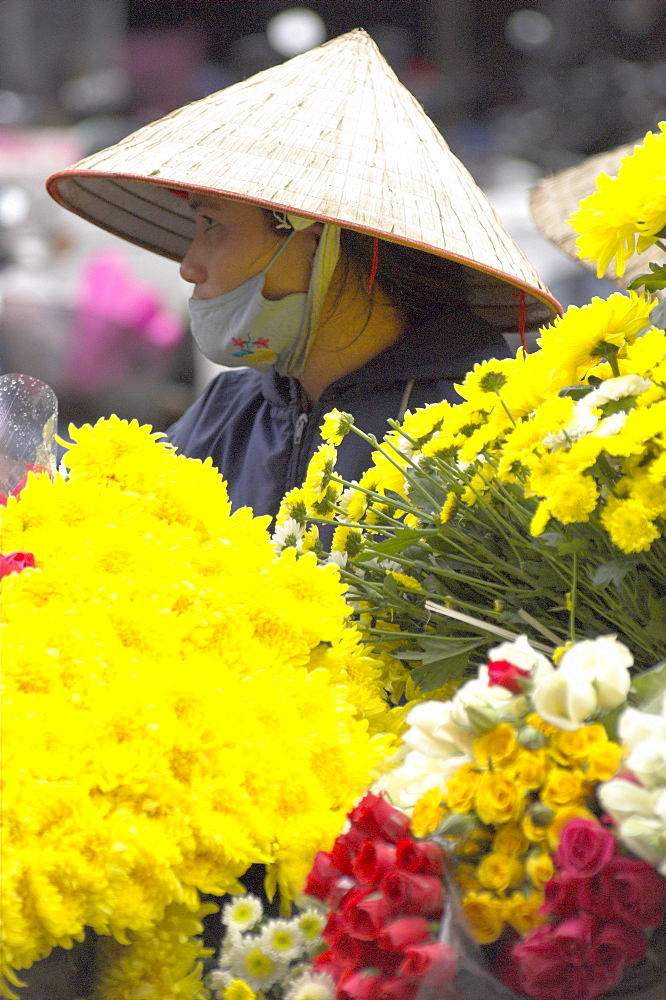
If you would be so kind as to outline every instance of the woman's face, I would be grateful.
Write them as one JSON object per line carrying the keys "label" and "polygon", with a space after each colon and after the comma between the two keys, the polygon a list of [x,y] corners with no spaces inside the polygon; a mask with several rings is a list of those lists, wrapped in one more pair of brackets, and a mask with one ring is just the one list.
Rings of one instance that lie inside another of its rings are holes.
{"label": "woman's face", "polygon": [[[257,206],[224,198],[210,197],[203,198],[195,194],[190,196],[189,204],[195,220],[195,235],[180,267],[181,277],[195,286],[191,297],[198,299],[212,299],[227,293],[262,271],[284,242],[284,238],[271,229],[263,210]],[[295,234],[288,246],[267,272],[263,292],[265,298],[278,299],[290,293],[307,291],[320,226],[314,225]]]}

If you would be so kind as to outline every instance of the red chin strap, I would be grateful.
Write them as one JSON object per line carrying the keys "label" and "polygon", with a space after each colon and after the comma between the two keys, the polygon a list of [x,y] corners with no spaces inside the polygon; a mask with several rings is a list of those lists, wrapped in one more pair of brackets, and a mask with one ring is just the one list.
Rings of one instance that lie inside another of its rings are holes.
{"label": "red chin strap", "polygon": [[185,200],[189,200],[189,192],[179,189],[173,189],[169,188],[168,190],[172,193]]}
{"label": "red chin strap", "polygon": [[372,290],[377,272],[379,252],[379,242],[377,237],[373,237],[373,252],[371,266],[368,278],[367,289],[369,293]]}
{"label": "red chin strap", "polygon": [[513,294],[513,298],[518,298],[517,315],[517,327],[521,342],[523,353],[523,357],[526,358],[528,354],[527,344],[525,334],[527,312],[525,292],[523,290]]}

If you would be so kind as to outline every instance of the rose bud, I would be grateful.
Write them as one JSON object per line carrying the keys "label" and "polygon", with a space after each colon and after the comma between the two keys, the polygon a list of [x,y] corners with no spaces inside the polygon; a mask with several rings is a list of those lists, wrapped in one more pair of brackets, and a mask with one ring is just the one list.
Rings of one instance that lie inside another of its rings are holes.
{"label": "rose bud", "polygon": [[392,907],[382,893],[371,889],[367,889],[355,894],[344,903],[342,914],[348,930],[355,936],[363,940],[375,940],[386,922],[393,912]]}
{"label": "rose bud", "polygon": [[440,916],[443,908],[444,896],[442,884],[438,878],[431,876],[397,870],[386,875],[381,884],[381,891],[396,911],[400,911],[406,914],[418,914],[423,916],[436,918]]}
{"label": "rose bud", "polygon": [[443,849],[437,844],[431,841],[417,841],[407,838],[398,842],[396,849],[396,867],[412,872],[440,877],[442,873],[443,860],[444,854]]}
{"label": "rose bud", "polygon": [[307,877],[303,890],[305,894],[321,900],[325,900],[336,881],[344,874],[334,865],[329,854],[320,850],[315,856],[313,865]]}
{"label": "rose bud", "polygon": [[385,798],[368,792],[361,801],[349,814],[349,821],[359,829],[364,831],[367,837],[373,838],[382,838],[393,843],[408,835],[410,827],[410,820],[405,814],[391,806]]}
{"label": "rose bud", "polygon": [[352,873],[360,883],[373,886],[380,882],[384,875],[396,867],[396,848],[392,845],[379,841],[366,841],[360,849],[352,867]]}
{"label": "rose bud", "polygon": [[410,945],[423,943],[431,937],[430,922],[422,916],[409,916],[397,919],[384,926],[378,937],[378,943],[380,948],[388,950],[400,950]]}
{"label": "rose bud", "polygon": [[429,984],[441,986],[447,985],[454,979],[457,969],[457,962],[452,948],[444,942],[430,942],[407,947],[404,960],[399,969],[399,975],[422,977],[429,973]]}
{"label": "rose bud", "polygon": [[382,987],[388,977],[371,968],[361,970],[346,978],[343,984],[338,986],[337,996],[339,1000],[375,1000],[382,995]]}

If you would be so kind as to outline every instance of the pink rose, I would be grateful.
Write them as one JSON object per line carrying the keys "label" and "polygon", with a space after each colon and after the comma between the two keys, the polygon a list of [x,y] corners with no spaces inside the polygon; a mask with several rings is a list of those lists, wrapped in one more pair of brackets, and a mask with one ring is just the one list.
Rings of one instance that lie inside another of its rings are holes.
{"label": "pink rose", "polygon": [[585,946],[578,945],[566,937],[557,937],[552,926],[544,924],[512,948],[512,957],[519,969],[520,990],[536,1000],[591,1000],[597,994],[590,990],[589,970],[585,966]]}
{"label": "pink rose", "polygon": [[410,821],[406,815],[392,806],[383,796],[377,796],[371,793],[367,793],[360,802],[348,815],[350,823],[365,834],[364,839],[383,839],[396,844],[402,838],[409,835]]}
{"label": "pink rose", "polygon": [[611,831],[597,822],[581,818],[575,818],[568,822],[562,829],[559,843],[555,857],[556,864],[560,872],[578,877],[589,878],[603,869],[618,851],[618,844]]}
{"label": "pink rose", "polygon": [[414,1000],[419,989],[419,982],[416,980],[411,980],[401,974],[387,979],[382,985],[381,1000]]}
{"label": "pink rose", "polygon": [[590,969],[590,977],[599,982],[603,990],[609,989],[619,983],[626,968],[631,967],[641,960],[648,946],[648,938],[644,933],[620,921],[609,921],[601,924],[593,942],[589,953]]}
{"label": "pink rose", "polygon": [[524,669],[517,666],[506,660],[496,660],[488,663],[488,686],[502,686],[514,694],[520,694],[522,690],[521,680],[530,678],[531,674],[530,670]]}
{"label": "pink rose", "polygon": [[612,883],[611,903],[614,914],[621,920],[637,928],[646,928],[653,929],[659,926],[664,918],[664,908],[666,904],[666,880],[646,861],[636,858],[616,856],[602,875]]}

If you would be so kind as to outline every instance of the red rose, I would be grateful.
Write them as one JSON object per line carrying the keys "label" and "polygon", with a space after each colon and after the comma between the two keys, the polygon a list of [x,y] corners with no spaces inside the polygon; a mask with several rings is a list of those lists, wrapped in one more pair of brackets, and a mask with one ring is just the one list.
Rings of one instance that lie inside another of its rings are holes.
{"label": "red rose", "polygon": [[381,890],[385,897],[393,906],[394,911],[406,914],[418,914],[422,916],[437,918],[441,915],[444,901],[443,887],[441,881],[437,877],[397,870],[387,874],[382,881]]}
{"label": "red rose", "polygon": [[555,936],[553,927],[544,924],[512,948],[512,956],[519,969],[520,977],[520,990],[536,1000],[591,1000],[595,995],[594,984],[590,982],[589,971],[584,962],[585,947],[578,948],[565,938]]}
{"label": "red rose", "polygon": [[389,902],[383,894],[373,889],[365,889],[350,895],[343,905],[342,914],[348,930],[355,936],[363,940],[375,940],[389,917],[393,914],[394,910]]}
{"label": "red rose", "polygon": [[556,939],[566,944],[570,954],[579,954],[583,956],[598,930],[599,924],[593,915],[586,913],[575,915],[561,921],[552,928],[553,934]]}
{"label": "red rose", "polygon": [[18,573],[27,568],[35,568],[35,558],[32,553],[19,551],[10,553],[6,555],[0,554],[0,579],[13,573]]}
{"label": "red rose", "polygon": [[383,983],[381,993],[381,1000],[414,1000],[419,989],[419,982],[416,980],[411,980],[402,975],[389,978]]}
{"label": "red rose", "polygon": [[319,851],[315,856],[313,865],[307,877],[303,890],[305,894],[324,901],[335,884],[344,874],[332,863],[331,857],[327,852]]}
{"label": "red rose", "polygon": [[337,996],[338,1000],[374,1000],[381,995],[382,988],[388,977],[373,969],[363,969],[346,978],[342,985],[338,984]]}
{"label": "red rose", "polygon": [[358,881],[366,885],[376,886],[386,874],[394,869],[396,865],[396,847],[380,841],[366,841],[359,850],[352,867],[353,874]]}
{"label": "red rose", "polygon": [[447,985],[454,979],[457,969],[456,959],[452,948],[444,942],[439,941],[408,946],[405,951],[405,958],[398,971],[399,975],[412,976],[422,978],[428,973],[428,985],[441,987]]}
{"label": "red rose", "polygon": [[409,945],[424,943],[432,936],[429,922],[422,916],[408,916],[399,918],[384,926],[379,935],[378,942],[380,948],[387,950],[400,950]]}
{"label": "red rose", "polygon": [[358,829],[363,831],[367,839],[383,839],[396,844],[401,838],[409,835],[410,821],[405,814],[391,806],[385,798],[368,792],[360,802],[348,815],[350,822]]}
{"label": "red rose", "polygon": [[440,877],[442,873],[443,857],[443,849],[437,844],[431,841],[417,841],[406,838],[399,841],[396,847],[396,866],[405,870],[422,874],[434,875]]}
{"label": "red rose", "polygon": [[653,929],[660,925],[664,917],[664,908],[666,904],[666,880],[647,862],[640,859],[617,855],[602,875],[612,883],[611,904],[612,910],[619,919],[637,928],[646,928]]}
{"label": "red rose", "polygon": [[507,660],[496,660],[488,663],[488,686],[502,686],[514,694],[520,694],[522,690],[521,680],[530,678],[531,674],[529,670],[518,667]]}
{"label": "red rose", "polygon": [[644,933],[619,921],[610,921],[600,925],[589,953],[590,971],[591,978],[606,990],[617,984],[621,979],[625,969],[634,965],[641,960],[648,946],[648,938]]}
{"label": "red rose", "polygon": [[556,864],[560,872],[579,877],[589,878],[603,869],[618,851],[618,844],[612,832],[595,821],[575,817],[562,828],[559,843],[555,857]]}
{"label": "red rose", "polygon": [[344,974],[349,970],[330,949],[320,953],[313,958],[312,963],[316,970],[320,972],[326,972],[333,978],[336,983],[339,983]]}
{"label": "red rose", "polygon": [[366,842],[367,837],[362,831],[353,829],[348,832],[338,836],[330,853],[332,863],[344,873],[348,875],[352,875],[352,870],[353,862],[359,849]]}
{"label": "red rose", "polygon": [[342,966],[355,969],[369,967],[381,967],[383,963],[380,949],[375,941],[368,941],[357,938],[345,930],[341,930],[329,943],[334,960]]}

